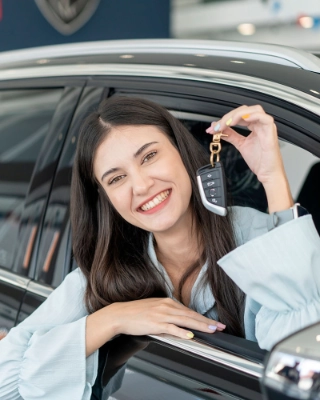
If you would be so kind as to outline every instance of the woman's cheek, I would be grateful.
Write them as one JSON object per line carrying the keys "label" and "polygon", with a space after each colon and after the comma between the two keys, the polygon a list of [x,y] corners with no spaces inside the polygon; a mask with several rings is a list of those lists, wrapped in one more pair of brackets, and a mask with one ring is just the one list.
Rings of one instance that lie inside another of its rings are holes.
{"label": "woman's cheek", "polygon": [[126,187],[126,185],[121,186],[123,187],[118,187],[112,194],[109,198],[111,202],[115,208],[123,218],[127,219],[126,216],[130,214],[131,208],[131,203],[132,197],[129,190]]}
{"label": "woman's cheek", "polygon": [[176,174],[175,168],[176,160],[168,160],[157,163],[154,163],[149,169],[149,176],[160,179],[161,180],[166,180],[170,181],[173,180]]}

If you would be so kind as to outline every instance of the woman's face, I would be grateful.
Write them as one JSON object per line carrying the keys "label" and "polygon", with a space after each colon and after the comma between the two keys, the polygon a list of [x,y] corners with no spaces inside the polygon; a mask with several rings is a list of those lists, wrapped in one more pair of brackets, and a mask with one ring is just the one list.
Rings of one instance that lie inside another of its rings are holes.
{"label": "woman's face", "polygon": [[104,189],[111,202],[120,215],[128,222],[143,229],[154,233],[168,231],[179,226],[184,227],[190,213],[189,204],[192,191],[190,180],[179,153],[167,137],[155,126],[140,125],[142,126],[122,126],[113,128],[106,138],[97,149],[94,161],[94,174]]}

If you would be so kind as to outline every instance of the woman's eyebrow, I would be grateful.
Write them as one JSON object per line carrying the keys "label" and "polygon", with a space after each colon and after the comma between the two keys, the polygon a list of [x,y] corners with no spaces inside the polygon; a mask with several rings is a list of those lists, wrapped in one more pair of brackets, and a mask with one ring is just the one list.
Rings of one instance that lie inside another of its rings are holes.
{"label": "woman's eyebrow", "polygon": [[104,178],[108,175],[119,170],[119,168],[112,168],[103,173],[102,178],[101,176],[101,180],[102,182]]}
{"label": "woman's eyebrow", "polygon": [[145,144],[137,150],[134,154],[134,158],[138,157],[145,149],[153,144],[157,143],[159,143],[155,141],[153,142],[147,143]]}
{"label": "woman's eyebrow", "polygon": [[[153,144],[159,143],[155,141],[153,142],[147,143],[140,147],[134,154],[134,158],[138,157],[144,150]],[[120,169],[117,167],[113,168],[112,168],[103,173],[102,178],[101,176],[101,181],[108,175],[112,173],[116,172]]]}

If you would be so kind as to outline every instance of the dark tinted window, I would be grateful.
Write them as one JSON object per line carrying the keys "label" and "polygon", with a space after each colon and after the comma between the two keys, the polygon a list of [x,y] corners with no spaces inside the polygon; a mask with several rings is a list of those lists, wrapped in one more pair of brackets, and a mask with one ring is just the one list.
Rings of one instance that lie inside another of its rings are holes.
{"label": "dark tinted window", "polygon": [[47,90],[22,90],[0,91],[0,266],[10,269],[13,264],[13,260],[20,219],[33,170],[43,142],[49,127],[53,115],[62,93],[62,89]]}
{"label": "dark tinted window", "polygon": [[72,166],[80,127],[85,117],[91,112],[97,108],[104,88],[86,88],[83,92],[80,103],[75,114],[64,146],[56,173],[45,214],[38,253],[37,268],[35,278],[38,281],[56,287],[61,283],[65,276],[70,271],[71,243],[69,212],[70,188]]}

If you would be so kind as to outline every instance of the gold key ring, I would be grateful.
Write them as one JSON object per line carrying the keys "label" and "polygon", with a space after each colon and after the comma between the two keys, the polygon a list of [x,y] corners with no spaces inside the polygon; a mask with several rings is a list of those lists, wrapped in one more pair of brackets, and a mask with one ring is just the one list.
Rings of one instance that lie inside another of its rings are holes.
{"label": "gold key ring", "polygon": [[220,132],[213,135],[212,141],[210,144],[210,150],[211,154],[210,159],[211,166],[214,167],[214,155],[216,155],[216,162],[219,162],[220,160],[221,143],[220,142],[221,136],[226,137],[229,135],[223,134]]}

